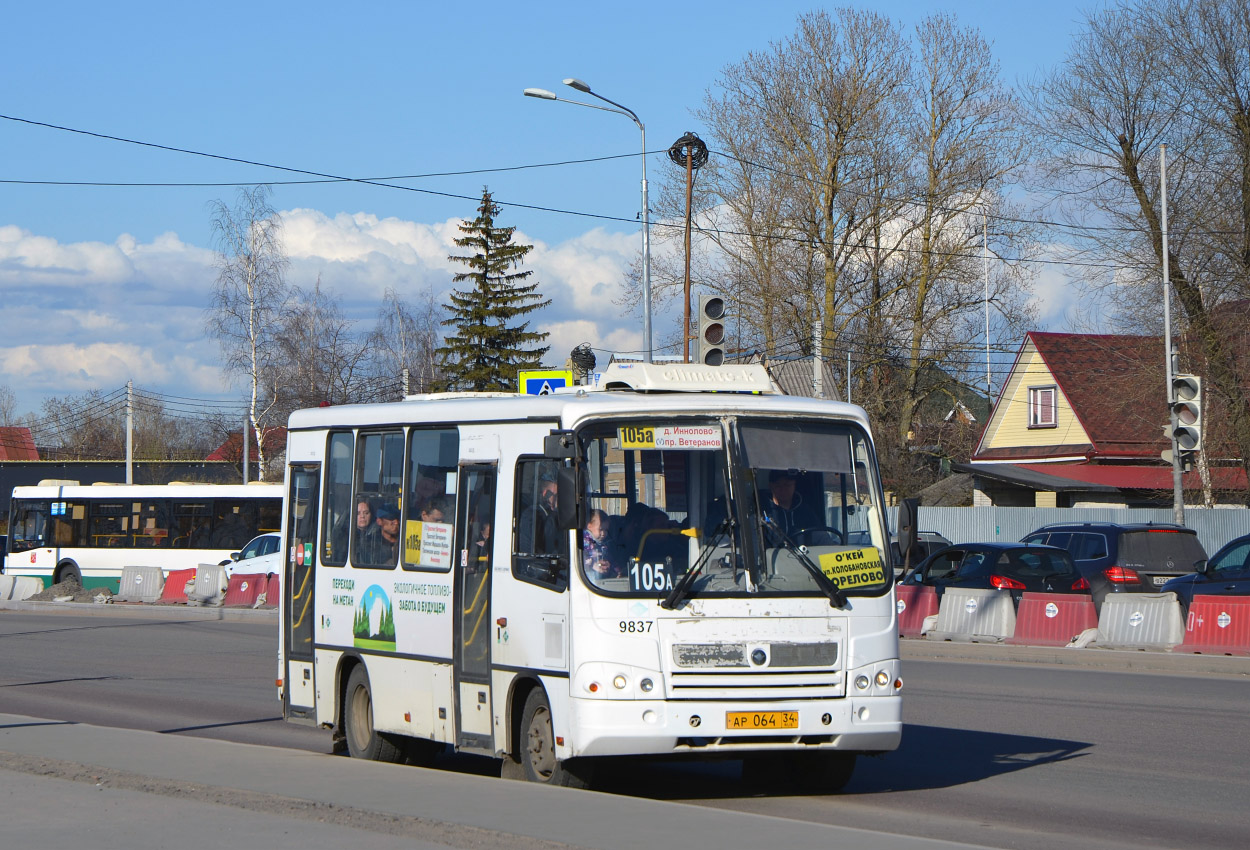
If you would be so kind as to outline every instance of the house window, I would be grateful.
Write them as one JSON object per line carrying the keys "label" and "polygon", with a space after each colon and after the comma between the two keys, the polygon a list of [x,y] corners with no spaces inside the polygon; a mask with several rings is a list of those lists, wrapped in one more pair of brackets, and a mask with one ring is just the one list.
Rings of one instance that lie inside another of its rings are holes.
{"label": "house window", "polygon": [[1052,428],[1057,426],[1056,413],[1057,392],[1054,386],[1034,387],[1029,389],[1029,428]]}

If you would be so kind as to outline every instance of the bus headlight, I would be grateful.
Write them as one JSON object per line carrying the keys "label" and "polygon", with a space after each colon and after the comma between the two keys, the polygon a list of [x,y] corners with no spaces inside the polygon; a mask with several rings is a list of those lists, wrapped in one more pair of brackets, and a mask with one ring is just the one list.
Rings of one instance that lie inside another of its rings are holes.
{"label": "bus headlight", "polygon": [[855,678],[854,682],[857,689],[862,690],[868,689],[871,683],[868,676],[861,674]]}
{"label": "bus headlight", "polygon": [[640,681],[639,686],[640,690],[645,693],[650,693],[654,689],[654,684],[651,678],[644,678]]}
{"label": "bus headlight", "polygon": [[614,687],[618,690],[624,690],[628,683],[626,677],[618,674],[614,677],[613,682]]}
{"label": "bus headlight", "polygon": [[883,687],[887,686],[890,681],[890,676],[887,670],[882,670],[877,672],[875,679],[878,686]]}

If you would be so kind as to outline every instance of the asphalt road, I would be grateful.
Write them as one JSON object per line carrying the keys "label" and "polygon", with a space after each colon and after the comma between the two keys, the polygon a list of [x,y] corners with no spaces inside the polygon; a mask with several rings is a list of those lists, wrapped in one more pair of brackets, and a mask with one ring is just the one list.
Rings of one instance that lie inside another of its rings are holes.
{"label": "asphalt road", "polygon": [[[1096,660],[1093,666],[1018,661],[1022,654],[988,646],[942,653],[918,643],[905,644],[905,735],[900,751],[862,762],[846,792],[836,797],[760,795],[742,786],[736,763],[621,764],[601,785],[608,792],[878,831],[1013,848],[1243,847],[1250,838],[1245,812],[1250,793],[1250,737],[1245,734],[1250,685],[1246,664],[1220,664],[1231,659],[1149,658],[1143,653],[1051,652],[1055,659]],[[275,622],[233,622],[79,616],[0,610],[0,712],[320,752],[329,751],[329,734],[281,722],[273,682],[276,673]],[[449,756],[442,766],[452,773],[489,773],[492,761]]]}

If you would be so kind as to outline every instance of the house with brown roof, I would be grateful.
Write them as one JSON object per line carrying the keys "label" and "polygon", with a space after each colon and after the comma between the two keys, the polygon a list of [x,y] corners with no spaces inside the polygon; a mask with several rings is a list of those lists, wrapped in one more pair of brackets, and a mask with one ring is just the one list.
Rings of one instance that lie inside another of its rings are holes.
{"label": "house with brown roof", "polygon": [[0,461],[36,461],[40,460],[38,451],[29,428],[22,426],[2,426],[0,430]]}
{"label": "house with brown roof", "polygon": [[[1164,370],[1164,349],[1162,337],[1031,332],[1026,336],[969,464],[955,464],[956,470],[973,474],[973,505],[1061,507],[1169,507],[1172,503],[1172,468],[1160,454],[1171,445],[1164,429],[1169,420]],[[1210,485],[1218,503],[1244,504],[1245,476],[1239,467],[1218,464],[1219,451],[1209,465]],[[1183,475],[1186,504],[1201,504],[1203,483],[1198,470]]]}

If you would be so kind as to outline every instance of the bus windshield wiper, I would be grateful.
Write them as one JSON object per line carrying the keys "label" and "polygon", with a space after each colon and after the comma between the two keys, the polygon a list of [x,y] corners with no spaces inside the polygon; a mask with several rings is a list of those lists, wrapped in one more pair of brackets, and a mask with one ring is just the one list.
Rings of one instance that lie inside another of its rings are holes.
{"label": "bus windshield wiper", "polygon": [[830,600],[831,606],[844,609],[848,603],[847,597],[836,581],[825,575],[821,569],[809,556],[805,547],[798,546],[783,532],[772,517],[765,513],[762,518],[763,523],[777,538],[785,549],[793,555],[809,572],[820,589]]}
{"label": "bus windshield wiper", "polygon": [[660,603],[661,608],[672,610],[684,599],[688,596],[696,578],[706,564],[711,554],[715,549],[719,541],[730,528],[731,520],[726,518],[714,528],[708,539],[701,549],[700,554],[695,564],[675,583],[673,587]]}

